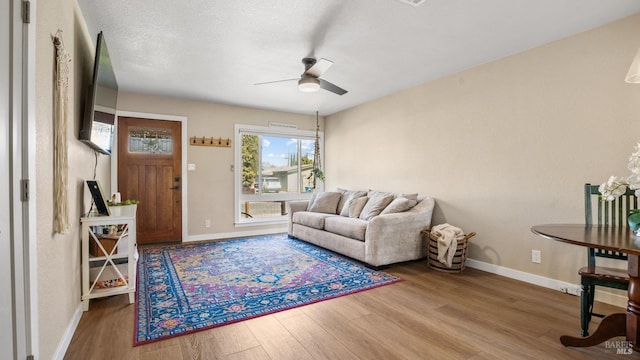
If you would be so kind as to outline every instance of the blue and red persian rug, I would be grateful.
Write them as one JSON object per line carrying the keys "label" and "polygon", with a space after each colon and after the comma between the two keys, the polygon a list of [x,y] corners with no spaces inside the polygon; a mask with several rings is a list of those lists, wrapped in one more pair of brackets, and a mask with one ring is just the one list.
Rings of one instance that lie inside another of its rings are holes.
{"label": "blue and red persian rug", "polygon": [[135,336],[134,343],[139,345],[207,329],[357,292],[400,281],[398,277],[369,269],[358,263],[304,242],[288,238],[286,234],[280,234],[216,242],[150,247],[141,248],[138,266]]}

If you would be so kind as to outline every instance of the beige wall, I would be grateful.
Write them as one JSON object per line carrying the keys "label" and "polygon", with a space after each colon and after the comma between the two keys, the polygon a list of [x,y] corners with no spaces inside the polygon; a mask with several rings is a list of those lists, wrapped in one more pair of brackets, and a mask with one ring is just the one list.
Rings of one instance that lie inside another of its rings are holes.
{"label": "beige wall", "polygon": [[[214,238],[240,236],[244,233],[278,229],[286,232],[286,225],[276,225],[253,227],[235,227],[234,222],[234,174],[231,170],[234,160],[233,147],[229,148],[187,146],[187,163],[196,165],[196,170],[186,173],[188,197],[188,236],[200,240],[207,238]],[[187,136],[234,138],[234,124],[266,126],[271,122],[295,124],[299,130],[315,130],[315,115],[303,115],[204,102],[157,96],[152,96],[129,93],[119,93],[118,110],[154,114],[182,116],[187,117]],[[212,228],[204,228],[204,219],[211,219]],[[323,123],[322,117],[320,123],[322,129]]]}
{"label": "beige wall", "polygon": [[[435,223],[448,222],[479,234],[471,240],[470,257],[480,261],[551,278],[578,284],[577,268],[585,263],[586,250],[539,238],[529,231],[533,224],[584,221],[582,185],[586,182],[601,183],[613,174],[628,176],[627,160],[640,138],[640,86],[626,84],[623,79],[640,44],[640,14],[606,26],[413,88],[327,117],[325,136],[327,189],[339,187],[427,193],[437,199]],[[531,249],[542,249],[542,264],[532,264]]]}
{"label": "beige wall", "polygon": [[[37,246],[39,313],[39,359],[49,359],[54,357],[68,331],[74,330],[71,326],[80,304],[80,250],[79,219],[90,203],[84,192],[84,179],[92,179],[95,160],[93,151],[77,140],[82,115],[85,92],[92,70],[95,35],[90,38],[74,0],[38,1],[36,12],[36,156]],[[53,235],[54,198],[53,175],[54,126],[54,86],[55,52],[51,37],[61,29],[65,47],[72,58],[69,87],[68,120],[68,183],[69,211],[72,228],[67,235]],[[101,155],[98,162],[97,177],[105,186],[109,186],[108,157]]]}

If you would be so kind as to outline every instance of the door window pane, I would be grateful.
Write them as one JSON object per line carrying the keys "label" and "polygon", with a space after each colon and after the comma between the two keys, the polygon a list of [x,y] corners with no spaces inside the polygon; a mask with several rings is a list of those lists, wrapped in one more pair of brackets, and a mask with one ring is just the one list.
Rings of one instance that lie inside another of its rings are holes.
{"label": "door window pane", "polygon": [[158,129],[136,128],[129,128],[129,152],[134,153],[172,154],[172,134],[170,129]]}

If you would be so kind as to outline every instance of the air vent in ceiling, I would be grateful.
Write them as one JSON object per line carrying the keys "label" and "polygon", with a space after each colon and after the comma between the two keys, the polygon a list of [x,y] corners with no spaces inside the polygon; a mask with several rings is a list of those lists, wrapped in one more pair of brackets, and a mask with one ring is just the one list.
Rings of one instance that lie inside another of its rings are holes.
{"label": "air vent in ceiling", "polygon": [[426,1],[424,0],[398,0],[399,2],[414,6],[415,7],[416,7],[424,3]]}

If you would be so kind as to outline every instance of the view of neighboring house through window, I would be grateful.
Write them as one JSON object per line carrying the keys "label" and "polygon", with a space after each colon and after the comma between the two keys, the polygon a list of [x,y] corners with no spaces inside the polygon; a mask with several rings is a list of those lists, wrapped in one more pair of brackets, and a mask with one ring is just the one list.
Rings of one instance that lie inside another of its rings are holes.
{"label": "view of neighboring house through window", "polygon": [[[237,209],[236,214],[236,223],[253,223],[269,221],[286,221],[286,201],[310,198],[314,185],[312,173],[315,143],[315,132],[285,128],[246,126],[236,126],[236,160],[235,164]],[[321,186],[321,182],[317,182],[316,186]]]}

